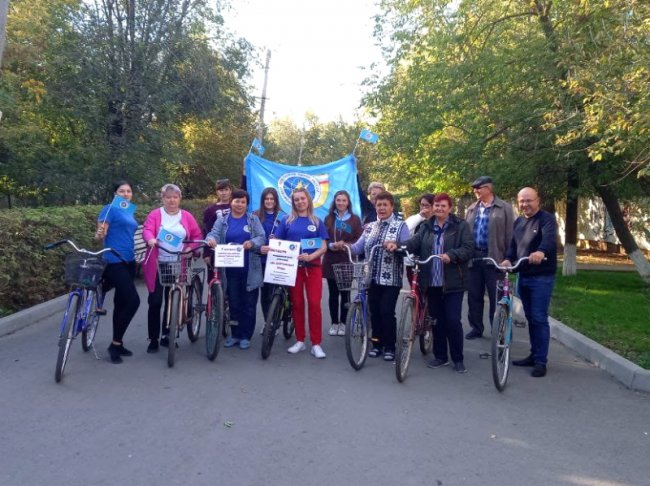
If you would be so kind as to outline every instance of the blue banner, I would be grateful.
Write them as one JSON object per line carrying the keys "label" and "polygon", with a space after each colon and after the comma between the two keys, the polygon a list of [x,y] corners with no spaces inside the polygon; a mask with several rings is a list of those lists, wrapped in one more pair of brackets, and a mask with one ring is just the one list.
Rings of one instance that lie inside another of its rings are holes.
{"label": "blue banner", "polygon": [[245,159],[247,190],[251,197],[251,210],[257,210],[262,190],[267,187],[274,187],[280,196],[280,204],[283,211],[287,214],[291,214],[291,195],[294,188],[305,187],[313,199],[315,214],[323,220],[327,214],[335,193],[340,190],[346,190],[350,195],[354,213],[360,217],[360,202],[356,177],[356,160],[351,154],[339,160],[318,166],[294,166],[286,165],[267,160],[250,152]]}
{"label": "blue banner", "polygon": [[129,200],[119,195],[115,195],[113,200],[110,206],[116,208],[126,211],[131,214],[134,214],[137,208],[137,206],[129,201]]}

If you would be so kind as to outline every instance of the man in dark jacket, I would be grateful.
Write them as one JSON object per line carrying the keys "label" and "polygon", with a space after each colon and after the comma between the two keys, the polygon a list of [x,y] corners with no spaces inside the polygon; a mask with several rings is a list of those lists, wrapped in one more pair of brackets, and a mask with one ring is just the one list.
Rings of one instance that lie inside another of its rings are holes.
{"label": "man in dark jacket", "polygon": [[520,190],[518,194],[518,206],[523,215],[517,218],[514,223],[513,239],[501,266],[509,266],[521,257],[528,256],[529,260],[519,267],[518,288],[528,325],[531,348],[530,355],[524,359],[513,361],[513,366],[533,366],[532,377],[545,377],[550,339],[550,328],[548,320],[548,310],[554,285],[557,266],[557,253],[556,238],[558,229],[555,215],[540,209],[540,197],[535,189],[527,187]]}
{"label": "man in dark jacket", "polygon": [[[494,193],[492,178],[482,175],[471,184],[477,201],[467,208],[466,218],[474,239],[474,258],[492,257],[496,262],[502,261],[511,242],[514,217],[513,209],[511,205],[497,197]],[[465,336],[467,340],[482,337],[484,330],[484,297],[486,290],[489,298],[489,323],[493,322],[496,306],[496,282],[500,273],[490,262],[477,260],[471,263],[469,271],[468,308],[468,320],[472,330]]]}

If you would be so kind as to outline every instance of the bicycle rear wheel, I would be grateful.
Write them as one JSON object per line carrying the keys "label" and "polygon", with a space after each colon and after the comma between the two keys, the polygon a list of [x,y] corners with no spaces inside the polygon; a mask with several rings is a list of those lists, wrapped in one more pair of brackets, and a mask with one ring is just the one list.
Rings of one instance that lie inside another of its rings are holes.
{"label": "bicycle rear wheel", "polygon": [[263,331],[261,351],[261,355],[263,359],[267,359],[270,353],[276,333],[279,328],[281,319],[282,319],[284,307],[284,299],[282,294],[277,294],[273,296],[266,318]]}
{"label": "bicycle rear wheel", "polygon": [[397,327],[396,351],[395,360],[395,369],[397,380],[401,383],[406,379],[412,351],[414,339],[414,332],[415,324],[414,320],[415,302],[414,297],[408,296],[404,298]]}
{"label": "bicycle rear wheel", "polygon": [[492,346],[491,350],[492,356],[492,373],[494,384],[498,391],[502,392],[505,388],[508,377],[510,364],[509,360],[512,329],[510,323],[508,306],[504,303],[500,303],[497,307],[492,326]]}
{"label": "bicycle rear wheel", "polygon": [[76,293],[71,295],[66,310],[64,314],[61,333],[59,339],[59,347],[55,373],[55,380],[58,384],[62,379],[72,341],[74,338],[76,324],[77,326],[80,304],[80,295]]}
{"label": "bicycle rear wheel", "polygon": [[197,274],[192,280],[192,284],[187,288],[188,296],[188,305],[187,314],[188,318],[187,323],[187,334],[190,341],[194,342],[198,339],[203,317],[203,312],[204,308],[202,303],[203,289],[203,285],[200,277]]}
{"label": "bicycle rear wheel", "polygon": [[210,310],[206,322],[206,354],[209,360],[214,360],[218,354],[222,338],[222,330],[224,326],[224,300],[223,289],[220,283],[216,283],[212,285],[210,292]]}
{"label": "bicycle rear wheel", "polygon": [[363,367],[367,357],[369,338],[369,328],[364,321],[363,309],[360,301],[353,301],[350,305],[346,319],[345,338],[346,352],[349,363],[355,370],[359,370]]}
{"label": "bicycle rear wheel", "polygon": [[167,363],[169,367],[173,367],[175,362],[176,348],[176,338],[178,327],[180,320],[180,290],[176,289],[172,289],[170,297],[170,310],[168,318],[169,318],[168,337],[169,342],[168,349]]}
{"label": "bicycle rear wheel", "polygon": [[97,313],[96,310],[98,306],[98,301],[103,301],[103,296],[99,295],[101,291],[98,286],[98,290],[90,290],[86,291],[86,298],[87,310],[85,326],[82,328],[81,339],[82,348],[85,352],[89,351],[92,347],[96,334],[100,317]]}

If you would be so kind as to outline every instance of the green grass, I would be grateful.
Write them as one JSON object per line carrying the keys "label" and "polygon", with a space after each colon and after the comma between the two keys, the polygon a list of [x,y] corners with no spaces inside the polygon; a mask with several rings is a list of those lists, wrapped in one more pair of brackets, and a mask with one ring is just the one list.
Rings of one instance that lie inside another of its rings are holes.
{"label": "green grass", "polygon": [[577,276],[565,277],[558,275],[551,305],[550,314],[560,321],[644,368],[650,369],[650,289],[635,272],[579,271]]}

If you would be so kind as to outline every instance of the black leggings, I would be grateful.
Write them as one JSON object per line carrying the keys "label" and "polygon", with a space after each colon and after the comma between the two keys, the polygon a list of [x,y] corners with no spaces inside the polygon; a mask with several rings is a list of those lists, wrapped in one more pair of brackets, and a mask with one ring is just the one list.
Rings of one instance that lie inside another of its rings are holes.
{"label": "black leggings", "polygon": [[108,264],[105,269],[103,274],[104,282],[103,286],[104,292],[108,292],[111,288],[115,288],[113,318],[113,341],[121,343],[124,335],[131,321],[138,309],[140,304],[140,299],[134,283],[136,268],[136,262],[130,262],[126,263],[118,263]]}
{"label": "black leggings", "polygon": [[[148,338],[153,341],[159,339],[161,334],[161,308],[163,304],[163,295],[165,305],[163,315],[163,322],[167,322],[167,310],[171,287],[163,287],[160,282],[157,276],[156,279],[154,292],[149,293],[148,302],[149,306],[148,311]],[[164,328],[162,334],[163,335],[168,335],[168,328]]]}
{"label": "black leggings", "polygon": [[[347,315],[347,308],[346,304],[348,304],[350,300],[350,291],[339,291],[335,279],[327,278],[327,281],[329,293],[329,298],[328,302],[330,315],[332,324],[337,323],[345,323]],[[340,297],[340,303],[339,300],[339,295]]]}

